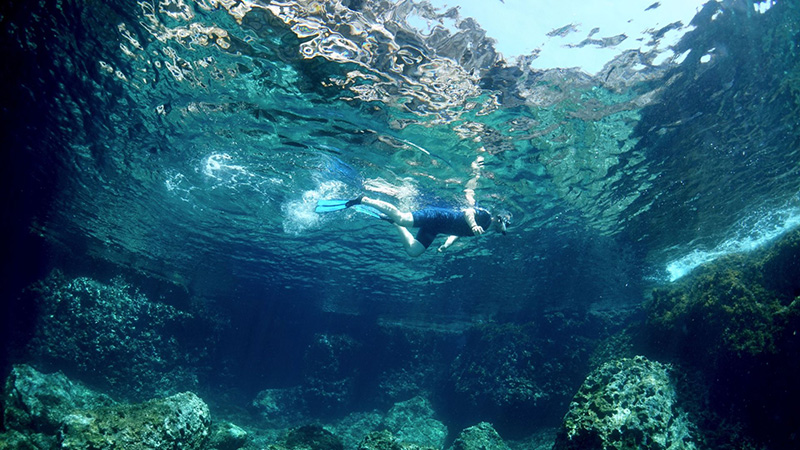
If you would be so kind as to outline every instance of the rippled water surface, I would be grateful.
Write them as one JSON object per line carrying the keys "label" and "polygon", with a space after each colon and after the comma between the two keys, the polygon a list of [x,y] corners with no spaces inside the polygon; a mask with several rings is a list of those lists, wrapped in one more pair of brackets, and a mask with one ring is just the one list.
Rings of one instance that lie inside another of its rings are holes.
{"label": "rippled water surface", "polygon": [[[749,250],[797,225],[799,214],[800,7],[797,2],[709,1],[690,22],[665,24],[591,74],[573,68],[536,68],[536,54],[503,59],[476,18],[462,16],[456,11],[408,1],[127,1],[64,0],[33,3],[12,0],[2,7],[4,76],[18,84],[3,94],[10,146],[3,150],[35,162],[25,180],[53,194],[34,206],[31,228],[56,246],[84,260],[114,263],[175,283],[202,297],[237,299],[279,298],[312,303],[327,311],[385,314],[392,319],[474,320],[527,310],[594,304],[606,306],[639,300],[644,285],[677,279],[698,264],[726,253]],[[364,193],[411,208],[432,204],[464,204],[464,190],[473,186],[479,204],[508,209],[515,219],[509,235],[461,240],[444,255],[431,251],[416,260],[405,256],[390,225],[351,211],[321,216],[312,211],[318,198],[346,198]],[[636,38],[566,21],[546,35],[553,39],[574,32],[587,48],[620,49]],[[658,3],[618,14],[659,13]],[[684,34],[675,44],[660,41],[676,30]]]}

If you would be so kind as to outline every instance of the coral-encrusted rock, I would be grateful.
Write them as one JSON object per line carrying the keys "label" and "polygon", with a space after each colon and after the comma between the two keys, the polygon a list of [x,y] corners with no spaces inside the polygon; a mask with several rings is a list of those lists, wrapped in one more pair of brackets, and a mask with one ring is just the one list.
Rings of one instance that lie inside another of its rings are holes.
{"label": "coral-encrusted rock", "polygon": [[426,447],[442,448],[447,435],[447,428],[443,423],[433,418],[434,412],[428,400],[418,396],[406,401],[397,403],[391,408],[384,420],[384,426],[389,430],[394,433],[398,440],[404,442]]}
{"label": "coral-encrusted rock", "polygon": [[43,374],[27,365],[15,365],[6,381],[3,401],[4,409],[3,414],[5,427],[27,433],[34,432],[55,435],[66,415],[75,410],[110,406],[115,404],[110,397],[95,392],[78,383],[71,381],[61,373]]}
{"label": "coral-encrusted rock", "polygon": [[489,423],[483,422],[477,425],[464,429],[459,435],[449,450],[509,450],[508,446],[492,426]]}
{"label": "coral-encrusted rock", "polygon": [[76,412],[65,417],[60,437],[62,448],[73,449],[88,449],[111,448],[138,450],[150,449],[179,448],[185,450],[202,449],[209,436],[210,419],[208,407],[201,399],[191,392],[186,392],[163,399],[154,400],[140,404],[110,407]]}
{"label": "coral-encrusted rock", "polygon": [[676,390],[670,375],[671,370],[669,366],[640,357],[616,360],[606,363],[589,375],[573,399],[554,446],[554,450],[582,449],[647,449],[658,450],[670,448],[693,449],[697,447],[694,441],[695,426],[688,420],[687,415],[678,405]]}

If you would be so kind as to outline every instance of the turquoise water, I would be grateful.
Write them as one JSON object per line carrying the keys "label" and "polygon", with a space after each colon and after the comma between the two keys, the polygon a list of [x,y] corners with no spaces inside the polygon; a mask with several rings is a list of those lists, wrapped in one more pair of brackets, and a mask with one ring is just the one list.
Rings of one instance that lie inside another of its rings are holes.
{"label": "turquoise water", "polygon": [[[800,6],[797,1],[758,3],[743,1],[707,2],[691,22],[651,30],[649,50],[625,50],[593,75],[574,68],[530,68],[532,57],[504,60],[477,22],[408,1],[141,1],[52,0],[31,4],[13,0],[2,5],[4,68],[3,116],[15,228],[39,249],[22,265],[39,274],[55,267],[100,277],[118,271],[164,282],[197,302],[236,310],[232,317],[261,316],[271,307],[288,313],[299,327],[304,316],[325,313],[434,328],[456,329],[493,320],[538,318],[542,312],[611,310],[638,305],[649,287],[669,285],[702,264],[725,255],[753,251],[800,224],[800,39]],[[495,234],[460,240],[443,255],[432,249],[416,260],[406,256],[391,226],[352,210],[322,215],[313,213],[316,200],[368,194],[410,210],[430,205],[464,205],[466,188],[473,187],[478,204],[511,211],[514,223],[506,237]],[[667,58],[660,58],[659,40],[672,28],[685,33]]]}
{"label": "turquoise water", "polygon": [[[594,76],[570,69],[535,70],[503,62],[472,22],[455,34],[441,27],[426,35],[407,24],[406,18],[440,14],[411,5],[318,3],[252,4],[251,9],[204,2],[89,4],[47,3],[8,33],[13,54],[51,54],[50,60],[36,60],[40,76],[23,79],[19,100],[42,107],[35,126],[42,144],[29,150],[44,164],[32,176],[54,184],[53,206],[38,223],[47,238],[64,242],[78,238],[90,256],[126,265],[210,296],[224,295],[241,283],[280,294],[292,289],[319,298],[326,308],[355,308],[376,301],[422,304],[444,297],[471,304],[480,296],[463,296],[464,291],[500,292],[505,299],[485,313],[492,314],[536,298],[543,306],[628,301],[639,296],[638,284],[676,279],[699,263],[731,251],[744,251],[795,226],[798,206],[796,95],[795,4],[787,1],[763,12],[711,2],[694,20],[693,29],[673,48],[683,61],[648,64],[657,54],[627,51]],[[411,209],[435,202],[460,204],[478,156],[485,160],[476,188],[478,203],[508,209],[515,217],[510,236],[464,240],[448,255],[429,254],[413,261],[404,256],[390,226],[349,213],[321,217],[311,212],[316,199],[369,193]],[[330,164],[357,171],[344,174]]]}

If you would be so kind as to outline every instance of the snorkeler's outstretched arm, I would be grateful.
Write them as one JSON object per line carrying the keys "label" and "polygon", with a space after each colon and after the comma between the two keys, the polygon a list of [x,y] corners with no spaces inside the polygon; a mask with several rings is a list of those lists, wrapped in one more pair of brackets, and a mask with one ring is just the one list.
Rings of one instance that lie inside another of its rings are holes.
{"label": "snorkeler's outstretched arm", "polygon": [[469,208],[464,211],[466,221],[468,225],[472,231],[474,235],[478,236],[484,233],[485,231],[482,227],[477,224],[475,217],[475,208]]}
{"label": "snorkeler's outstretched arm", "polygon": [[458,236],[452,235],[447,238],[447,239],[444,244],[442,244],[437,250],[439,253],[443,252],[453,244],[458,238]]}

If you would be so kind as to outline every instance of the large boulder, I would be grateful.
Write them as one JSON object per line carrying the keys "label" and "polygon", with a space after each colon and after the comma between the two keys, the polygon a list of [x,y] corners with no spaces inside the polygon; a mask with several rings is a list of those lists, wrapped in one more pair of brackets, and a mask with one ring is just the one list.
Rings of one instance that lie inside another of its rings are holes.
{"label": "large boulder", "polygon": [[657,450],[676,448],[689,450],[697,448],[695,441],[696,428],[678,402],[677,391],[672,379],[670,366],[638,357],[608,361],[588,376],[571,403],[554,446],[554,450],[630,449]]}
{"label": "large boulder", "polygon": [[42,367],[53,367],[98,386],[120,398],[139,400],[166,395],[196,386],[198,359],[204,355],[204,342],[195,342],[196,336],[212,336],[210,332],[198,333],[206,324],[189,313],[169,305],[153,301],[118,278],[107,284],[83,277],[71,279],[54,270],[50,276],[30,288],[27,293],[39,309],[34,335],[28,347],[28,352],[32,360]]}
{"label": "large boulder", "polygon": [[360,368],[363,363],[360,359],[362,344],[346,334],[317,334],[308,347],[304,356],[304,376],[303,393],[305,404],[311,413],[320,416],[337,415],[346,411],[352,405],[354,392],[357,386],[357,377]]}
{"label": "large boulder", "polygon": [[398,439],[389,431],[384,430],[382,431],[374,431],[366,435],[358,445],[356,450],[438,450],[431,447],[425,447],[412,443],[404,442]]}
{"label": "large boulder", "polygon": [[490,423],[482,422],[477,425],[464,429],[455,440],[449,450],[510,450],[508,446],[503,440]]}
{"label": "large boulder", "polygon": [[158,399],[139,404],[105,407],[75,412],[65,417],[59,438],[62,448],[79,449],[117,448],[135,450],[178,448],[185,450],[203,449],[210,434],[210,416],[208,407],[201,399],[191,392],[185,392],[162,399]]}
{"label": "large boulder", "polygon": [[389,411],[384,419],[383,424],[385,428],[394,434],[397,440],[407,443],[414,444],[424,447],[443,448],[447,434],[447,427],[441,422],[434,418],[434,410],[427,399],[418,396],[406,401],[396,403]]}
{"label": "large boulder", "polygon": [[211,434],[208,443],[208,448],[212,450],[238,450],[246,445],[249,436],[247,432],[240,427],[227,421],[224,421],[219,423],[215,423],[211,429]]}
{"label": "large boulder", "polygon": [[286,434],[282,447],[288,450],[345,450],[341,439],[319,425],[306,425],[291,430]]}
{"label": "large boulder", "polygon": [[74,410],[113,406],[114,401],[106,395],[95,392],[81,384],[70,380],[63,373],[44,374],[27,365],[15,365],[6,381],[3,400],[3,418],[6,429],[15,430],[26,433],[32,432],[54,435],[61,426],[65,417]]}

